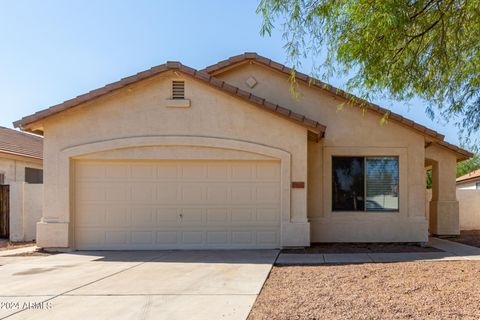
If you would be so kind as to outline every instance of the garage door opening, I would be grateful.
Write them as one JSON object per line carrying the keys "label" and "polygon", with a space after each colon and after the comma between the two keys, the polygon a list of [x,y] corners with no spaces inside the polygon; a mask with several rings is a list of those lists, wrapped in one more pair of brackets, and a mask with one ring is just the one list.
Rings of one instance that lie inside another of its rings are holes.
{"label": "garage door opening", "polygon": [[280,161],[118,161],[82,160],[75,162],[74,206],[75,242],[76,248],[82,250],[143,250],[166,249],[260,249],[280,248]]}

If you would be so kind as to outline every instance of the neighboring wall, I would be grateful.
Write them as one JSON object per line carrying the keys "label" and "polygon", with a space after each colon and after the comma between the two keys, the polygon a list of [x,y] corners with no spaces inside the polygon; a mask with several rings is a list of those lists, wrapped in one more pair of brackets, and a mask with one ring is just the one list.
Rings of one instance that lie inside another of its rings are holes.
{"label": "neighboring wall", "polygon": [[10,182],[10,241],[31,241],[36,239],[36,225],[40,220],[42,215],[43,197],[43,184],[30,184],[23,182]]}
{"label": "neighboring wall", "polygon": [[[456,195],[459,202],[459,216],[460,230],[480,230],[480,190],[458,189]],[[426,209],[429,213],[429,203],[431,199],[432,195],[430,188],[426,194]]]}
{"label": "neighboring wall", "polygon": [[25,167],[35,168],[38,169],[42,169],[42,164],[37,161],[26,161],[14,159],[14,157],[10,158],[3,158],[0,154],[0,175],[2,172],[5,176],[5,184],[9,184],[12,182],[21,181],[25,181]]}
{"label": "neighboring wall", "polygon": [[480,183],[480,178],[479,180],[471,182],[461,183],[457,184],[457,189],[465,189],[476,190],[477,188],[477,183]]}
{"label": "neighboring wall", "polygon": [[480,190],[457,190],[457,197],[459,202],[460,222],[460,230],[480,230]]}
{"label": "neighboring wall", "polygon": [[[425,151],[424,137],[409,129],[392,122],[382,125],[378,114],[348,105],[345,101],[326,92],[299,82],[297,89],[299,97],[294,99],[288,89],[290,85],[287,75],[256,64],[245,64],[217,76],[221,79],[250,92],[298,112],[318,121],[327,126],[325,137],[320,143],[308,142],[308,215],[311,226],[311,242],[421,242],[428,241],[427,222],[425,215],[425,200],[423,195],[425,188],[424,167]],[[392,213],[368,212],[331,212],[332,184],[331,156],[398,156],[400,171],[400,211]],[[246,85],[246,80],[250,77],[254,77],[258,84],[252,89]]]}
{"label": "neighboring wall", "polygon": [[25,167],[38,169],[42,169],[41,160],[26,161],[21,158],[13,156],[5,158],[6,155],[1,155],[5,157],[0,157],[0,173],[5,174],[5,179],[4,184],[9,185],[10,206],[9,213],[9,232],[11,241],[31,241],[36,239],[36,223],[41,219],[43,204],[43,184],[29,184],[25,183]]}

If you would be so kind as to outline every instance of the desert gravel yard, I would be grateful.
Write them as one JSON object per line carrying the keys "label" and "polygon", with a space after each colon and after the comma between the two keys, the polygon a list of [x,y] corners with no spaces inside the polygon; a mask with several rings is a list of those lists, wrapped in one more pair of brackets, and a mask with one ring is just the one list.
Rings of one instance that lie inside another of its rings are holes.
{"label": "desert gravel yard", "polygon": [[265,319],[407,319],[480,319],[480,261],[437,261],[435,262],[420,262],[308,266],[274,266],[249,316],[248,320]]}

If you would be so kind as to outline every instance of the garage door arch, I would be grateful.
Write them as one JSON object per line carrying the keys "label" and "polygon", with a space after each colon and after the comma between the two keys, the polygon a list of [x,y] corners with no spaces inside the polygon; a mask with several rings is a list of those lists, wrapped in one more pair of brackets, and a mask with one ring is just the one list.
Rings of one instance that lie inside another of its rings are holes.
{"label": "garage door arch", "polygon": [[[63,150],[60,155],[63,161],[68,162],[63,167],[71,171],[60,177],[73,177],[73,163],[79,159],[95,158],[95,155],[104,152],[149,147],[177,146],[197,148],[209,148],[213,150],[233,150],[245,152],[253,155],[260,155],[279,160],[280,164],[280,208],[281,224],[290,220],[290,197],[291,155],[286,151],[273,147],[246,141],[230,139],[211,137],[173,136],[142,136],[140,137],[130,137],[97,142],[75,146]],[[70,213],[70,227],[73,232],[74,228],[74,207],[72,201],[74,196],[73,189],[74,182],[71,178],[65,185],[69,185],[71,190],[64,190],[69,195],[64,198],[69,199],[68,203],[64,204]],[[70,240],[70,246],[74,246],[75,241],[73,235]],[[282,243],[282,236],[280,231],[280,243]],[[279,230],[284,230],[281,226]]]}

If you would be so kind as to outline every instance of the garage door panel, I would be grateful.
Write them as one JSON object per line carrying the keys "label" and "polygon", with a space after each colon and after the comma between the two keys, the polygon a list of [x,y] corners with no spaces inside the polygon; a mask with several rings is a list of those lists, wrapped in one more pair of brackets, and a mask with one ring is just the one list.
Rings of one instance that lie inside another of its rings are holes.
{"label": "garage door panel", "polygon": [[199,164],[196,162],[185,162],[180,168],[181,175],[179,177],[181,181],[203,181],[207,180],[207,165],[205,164]]}
{"label": "garage door panel", "polygon": [[77,161],[76,168],[76,173],[75,171],[77,181],[93,179],[93,180],[104,179],[105,177],[105,170],[106,170],[105,166],[100,163],[78,162]]}
{"label": "garage door panel", "polygon": [[108,163],[110,164],[106,165],[105,172],[105,176],[106,178],[117,179],[125,179],[130,178],[130,166],[129,164],[119,163]]}
{"label": "garage door panel", "polygon": [[82,160],[76,164],[75,205],[75,241],[78,249],[103,249],[108,250],[139,249],[266,248],[279,248],[280,232],[280,162],[270,161],[162,161],[152,162],[90,161]]}
{"label": "garage door panel", "polygon": [[178,208],[158,208],[157,211],[157,219],[158,225],[163,225],[167,223],[172,223],[176,224],[178,223],[180,219],[179,212]]}
{"label": "garage door panel", "polygon": [[155,242],[155,233],[152,231],[135,231],[131,233],[131,240],[132,244],[137,245],[147,245],[145,244],[153,245]]}
{"label": "garage door panel", "polygon": [[155,181],[157,178],[157,167],[155,164],[149,163],[138,163],[134,165],[129,166],[131,167],[131,176],[133,179],[144,180],[151,180]]}
{"label": "garage door panel", "polygon": [[132,209],[131,219],[132,223],[131,226],[136,227],[142,226],[150,228],[150,227],[155,225],[156,224],[155,217],[155,210],[154,208],[144,207],[136,207]]}
{"label": "garage door panel", "polygon": [[[127,207],[120,206],[114,205],[107,205],[105,206],[106,216],[106,226],[121,227],[130,226],[131,220],[130,221],[131,208]],[[77,215],[80,216],[82,215]]]}
{"label": "garage door panel", "polygon": [[173,204],[178,203],[179,196],[178,195],[179,191],[179,187],[177,183],[171,183],[167,184],[157,185],[157,199],[159,203],[166,204]]}
{"label": "garage door panel", "polygon": [[231,178],[231,170],[229,165],[227,164],[218,165],[218,164],[212,165],[214,164],[210,164],[208,165],[207,166],[207,179],[210,181],[214,180],[215,181],[221,181],[219,182],[229,181]]}
{"label": "garage door panel", "polygon": [[136,182],[131,184],[131,199],[133,202],[150,203],[155,202],[157,198],[156,184],[154,183],[142,183]]}
{"label": "garage door panel", "polygon": [[209,208],[207,209],[206,210],[206,222],[207,224],[214,223],[218,223],[222,224],[228,222],[229,222],[229,212],[228,208]]}
{"label": "garage door panel", "polygon": [[265,183],[257,185],[256,190],[256,198],[255,200],[259,203],[278,203],[278,202],[280,198],[280,192],[277,187],[276,189],[277,184],[271,183]]}
{"label": "garage door panel", "polygon": [[279,181],[280,179],[280,172],[276,167],[272,166],[268,163],[257,163],[256,168],[256,172],[255,170],[257,180],[262,181]]}
{"label": "garage door panel", "polygon": [[113,183],[109,184],[102,184],[105,189],[105,193],[106,201],[117,202],[128,202],[131,200],[130,193],[130,186],[126,184],[122,183]]}
{"label": "garage door panel", "polygon": [[182,203],[186,202],[191,203],[200,203],[206,201],[206,191],[204,186],[197,184],[186,183],[186,184],[180,186],[181,190],[181,199],[180,199]]}
{"label": "garage door panel", "polygon": [[161,180],[170,180],[177,181],[179,177],[177,164],[171,163],[165,163],[160,165],[156,165],[157,174],[157,178]]}
{"label": "garage door panel", "polygon": [[76,184],[76,198],[77,202],[82,203],[88,201],[105,201],[106,197],[105,187],[100,183],[95,183],[81,182]]}
{"label": "garage door panel", "polygon": [[156,232],[157,237],[156,238],[156,243],[162,245],[174,245],[178,244],[178,232],[176,231],[160,231]]}
{"label": "garage door panel", "polygon": [[85,226],[83,227],[92,226],[107,226],[106,211],[106,207],[102,205],[89,204],[85,204],[78,207],[78,208],[82,213],[82,215],[79,215],[76,220],[76,224],[79,226]]}

